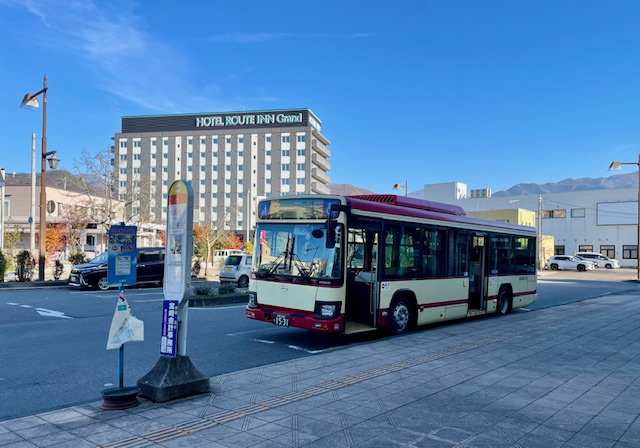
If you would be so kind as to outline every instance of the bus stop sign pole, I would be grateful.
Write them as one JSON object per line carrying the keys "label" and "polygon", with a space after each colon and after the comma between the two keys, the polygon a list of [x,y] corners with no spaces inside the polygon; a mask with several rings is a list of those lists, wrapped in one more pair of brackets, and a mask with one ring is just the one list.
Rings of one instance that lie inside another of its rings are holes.
{"label": "bus stop sign pole", "polygon": [[162,402],[180,397],[210,392],[210,379],[196,369],[186,353],[188,309],[191,281],[191,262],[193,254],[193,191],[190,183],[181,180],[173,183],[169,190],[167,207],[166,250],[163,290],[164,300],[163,304],[160,359],[152,369],[137,382],[141,394],[156,402]]}

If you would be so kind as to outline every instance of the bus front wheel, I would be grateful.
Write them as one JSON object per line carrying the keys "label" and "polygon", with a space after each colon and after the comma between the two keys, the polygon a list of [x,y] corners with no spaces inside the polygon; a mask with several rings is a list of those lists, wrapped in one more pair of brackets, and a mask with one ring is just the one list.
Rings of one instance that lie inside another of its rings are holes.
{"label": "bus front wheel", "polygon": [[511,298],[511,294],[507,288],[502,288],[498,295],[497,302],[497,306],[496,313],[499,315],[505,315],[510,313],[512,308]]}
{"label": "bus front wheel", "polygon": [[389,310],[389,332],[394,335],[402,334],[412,331],[414,320],[413,311],[413,307],[410,301],[405,297],[400,297],[393,300]]}

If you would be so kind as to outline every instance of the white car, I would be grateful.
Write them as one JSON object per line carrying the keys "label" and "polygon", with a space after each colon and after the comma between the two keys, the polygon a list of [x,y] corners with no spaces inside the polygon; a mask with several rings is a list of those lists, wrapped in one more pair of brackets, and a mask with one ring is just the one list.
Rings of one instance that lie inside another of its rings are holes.
{"label": "white car", "polygon": [[234,254],[228,256],[221,267],[219,275],[220,284],[229,283],[237,283],[238,287],[245,288],[248,286],[252,265],[252,255],[242,254]]}
{"label": "white car", "polygon": [[575,256],[591,261],[598,267],[604,267],[608,269],[619,268],[620,266],[619,261],[608,257],[603,255],[596,252],[577,252]]}
{"label": "white car", "polygon": [[576,257],[564,255],[557,255],[551,257],[546,264],[546,269],[557,270],[577,270],[579,271],[594,270],[596,266],[592,261],[582,260],[576,258]]}

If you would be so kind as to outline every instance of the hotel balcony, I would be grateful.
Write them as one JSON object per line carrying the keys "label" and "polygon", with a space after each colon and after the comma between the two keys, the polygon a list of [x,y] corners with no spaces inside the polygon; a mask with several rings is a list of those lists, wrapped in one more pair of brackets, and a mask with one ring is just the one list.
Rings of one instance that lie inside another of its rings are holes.
{"label": "hotel balcony", "polygon": [[330,181],[329,176],[323,171],[317,168],[312,168],[311,172],[312,176],[321,182],[325,184],[329,183]]}
{"label": "hotel balcony", "polygon": [[330,164],[325,158],[321,156],[317,153],[313,153],[312,156],[312,162],[323,170],[325,171],[329,171],[330,169]]}

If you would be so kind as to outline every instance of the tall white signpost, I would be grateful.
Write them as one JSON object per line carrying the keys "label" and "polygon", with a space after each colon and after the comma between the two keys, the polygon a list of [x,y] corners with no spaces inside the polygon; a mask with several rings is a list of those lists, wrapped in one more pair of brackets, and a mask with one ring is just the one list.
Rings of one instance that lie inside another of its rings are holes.
{"label": "tall white signpost", "polygon": [[175,181],[169,189],[167,208],[166,248],[163,292],[164,296],[160,352],[161,356],[154,368],[137,382],[141,394],[156,402],[162,402],[184,396],[210,392],[210,380],[195,368],[186,354],[187,341],[188,304],[190,295],[191,277],[191,263],[193,252],[193,192],[190,182]]}

